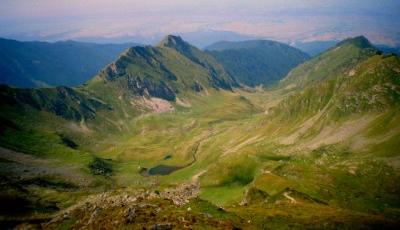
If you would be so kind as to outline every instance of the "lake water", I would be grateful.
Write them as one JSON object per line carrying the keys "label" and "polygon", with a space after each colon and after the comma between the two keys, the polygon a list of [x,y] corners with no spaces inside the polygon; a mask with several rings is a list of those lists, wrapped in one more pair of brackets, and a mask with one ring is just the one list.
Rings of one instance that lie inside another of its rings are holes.
{"label": "lake water", "polygon": [[154,167],[148,170],[149,175],[167,175],[177,170],[182,168],[183,167],[175,166],[163,165],[159,165]]}

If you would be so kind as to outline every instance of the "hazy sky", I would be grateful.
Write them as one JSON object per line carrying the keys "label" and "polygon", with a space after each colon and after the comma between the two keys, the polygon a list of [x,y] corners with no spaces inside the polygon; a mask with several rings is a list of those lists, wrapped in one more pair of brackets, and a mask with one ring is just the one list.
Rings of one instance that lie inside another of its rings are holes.
{"label": "hazy sky", "polygon": [[207,0],[58,0],[0,0],[0,36],[22,39],[57,40],[90,38],[101,37],[111,39],[121,37],[129,37],[146,40],[151,40],[170,33],[177,34],[206,31],[230,31],[245,35],[274,39],[287,42],[299,41],[339,39],[360,34],[364,34],[374,42],[392,44],[400,44],[400,0],[394,0],[242,0],[219,0],[215,1]]}

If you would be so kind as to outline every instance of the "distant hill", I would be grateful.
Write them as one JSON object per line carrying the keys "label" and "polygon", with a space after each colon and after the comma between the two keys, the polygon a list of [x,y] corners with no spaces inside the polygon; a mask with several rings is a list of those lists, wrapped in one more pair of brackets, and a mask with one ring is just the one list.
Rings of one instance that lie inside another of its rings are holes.
{"label": "distant hill", "polygon": [[[320,54],[326,51],[335,46],[338,42],[336,41],[330,40],[332,41],[322,41],[302,42],[298,42],[293,45],[295,47],[312,56],[315,56]],[[375,47],[384,53],[388,54],[392,53],[395,54],[400,55],[400,47],[395,47],[382,44],[374,44]]]}
{"label": "distant hill", "polygon": [[396,47],[387,46],[387,45],[378,44],[374,46],[376,46],[376,48],[377,48],[384,53],[388,53],[386,54],[392,53],[398,55],[400,55],[400,46]]}
{"label": "distant hill", "polygon": [[181,35],[184,40],[187,41],[197,47],[202,48],[202,49],[215,43],[221,41],[237,41],[252,40],[257,39],[256,37],[252,36],[229,31],[223,31],[207,30],[203,31],[199,31],[182,33]]}
{"label": "distant hill", "polygon": [[337,43],[337,41],[313,41],[311,42],[299,42],[294,44],[294,48],[295,47],[312,56],[315,56],[323,52],[336,45]]}
{"label": "distant hill", "polygon": [[265,85],[263,86],[269,85],[281,79],[293,68],[299,64],[309,59],[309,56],[305,53],[297,49],[285,44],[273,41],[265,40],[248,40],[250,41],[232,42],[222,41],[206,47],[207,52],[215,57],[234,78],[240,83],[250,86]]}
{"label": "distant hill", "polygon": [[17,87],[32,87],[55,86],[65,85],[66,86],[75,86],[83,83],[92,77],[104,66],[117,58],[120,53],[127,48],[136,45],[132,43],[120,44],[97,44],[68,41],[52,43],[42,42],[23,42],[0,38],[0,83],[11,85]]}

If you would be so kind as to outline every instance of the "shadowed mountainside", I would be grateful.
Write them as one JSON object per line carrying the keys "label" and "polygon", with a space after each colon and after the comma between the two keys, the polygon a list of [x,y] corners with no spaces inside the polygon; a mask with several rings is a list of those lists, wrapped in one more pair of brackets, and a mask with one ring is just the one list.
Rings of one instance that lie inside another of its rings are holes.
{"label": "shadowed mountainside", "polygon": [[259,85],[269,86],[285,77],[290,70],[300,64],[309,59],[309,56],[305,53],[295,48],[285,44],[273,41],[265,40],[248,40],[250,41],[232,42],[218,42],[205,48],[207,52],[214,56],[224,67],[238,82],[251,87]]}
{"label": "shadowed mountainside", "polygon": [[21,42],[13,40],[0,38],[0,83],[11,85],[17,87],[28,87],[65,86],[76,86],[81,84],[93,77],[101,68],[115,59],[123,50],[134,45],[133,43],[119,44],[97,44],[68,41],[52,43],[42,42]]}

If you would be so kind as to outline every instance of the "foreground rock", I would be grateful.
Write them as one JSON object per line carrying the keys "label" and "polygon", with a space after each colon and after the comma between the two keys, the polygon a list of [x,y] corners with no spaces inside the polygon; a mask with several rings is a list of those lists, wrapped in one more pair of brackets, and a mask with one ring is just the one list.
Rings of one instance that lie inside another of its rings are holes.
{"label": "foreground rock", "polygon": [[[223,229],[237,229],[241,225],[240,221],[235,221],[225,218],[217,218],[204,211],[214,209],[224,215],[226,211],[220,210],[206,202],[194,198],[194,193],[189,191],[196,184],[187,184],[173,190],[168,190],[159,194],[142,190],[119,192],[110,192],[88,197],[85,201],[79,203],[60,213],[49,222],[39,227],[46,229],[57,229],[62,226],[71,229],[117,229],[121,228],[146,229],[164,229],[201,228],[207,226],[210,228]],[[177,199],[179,192],[186,192],[188,196],[183,195],[181,199]]]}

